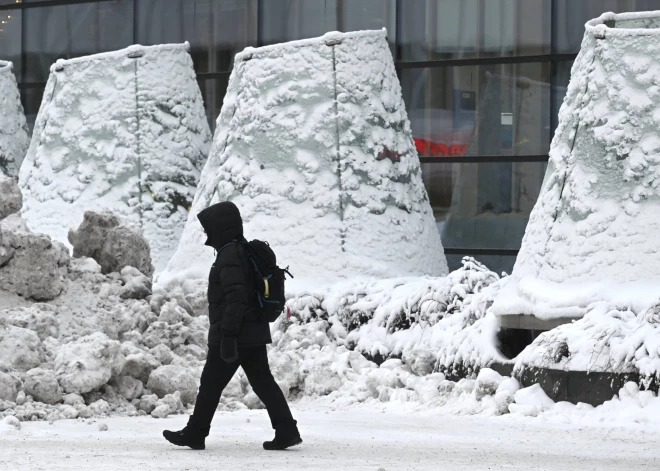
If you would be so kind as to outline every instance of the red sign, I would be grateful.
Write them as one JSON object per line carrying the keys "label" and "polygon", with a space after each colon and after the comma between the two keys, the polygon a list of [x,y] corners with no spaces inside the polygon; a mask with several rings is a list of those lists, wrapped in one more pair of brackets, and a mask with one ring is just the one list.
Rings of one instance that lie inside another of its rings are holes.
{"label": "red sign", "polygon": [[415,137],[413,138],[417,151],[420,156],[432,156],[436,157],[459,156],[463,156],[468,148],[467,144],[462,143],[448,144]]}

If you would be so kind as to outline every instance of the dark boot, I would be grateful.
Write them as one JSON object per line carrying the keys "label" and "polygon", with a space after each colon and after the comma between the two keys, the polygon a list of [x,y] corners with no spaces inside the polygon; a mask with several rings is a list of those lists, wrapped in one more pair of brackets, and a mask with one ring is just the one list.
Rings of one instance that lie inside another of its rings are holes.
{"label": "dark boot", "polygon": [[275,439],[272,441],[263,442],[263,448],[266,450],[283,450],[301,444],[302,442],[297,426],[297,421],[292,421],[294,422],[278,426],[275,431]]}
{"label": "dark boot", "polygon": [[165,430],[163,433],[164,438],[174,445],[181,446],[186,446],[196,450],[205,450],[205,437],[201,434],[187,427],[182,430],[180,431],[173,431]]}

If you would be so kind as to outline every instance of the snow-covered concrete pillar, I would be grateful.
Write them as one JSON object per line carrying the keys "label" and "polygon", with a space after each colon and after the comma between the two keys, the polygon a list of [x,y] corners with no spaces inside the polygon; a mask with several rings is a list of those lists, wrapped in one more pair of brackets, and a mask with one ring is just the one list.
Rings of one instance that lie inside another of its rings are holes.
{"label": "snow-covered concrete pillar", "polygon": [[559,123],[551,147],[549,164],[539,198],[531,214],[518,258],[511,278],[494,303],[493,311],[507,319],[520,315],[530,315],[543,320],[569,319],[582,316],[593,302],[606,302],[613,306],[636,308],[651,305],[660,295],[660,100],[660,11],[622,14],[608,13],[587,23],[581,50],[574,64],[567,94],[559,114]]}
{"label": "snow-covered concrete pillar", "polygon": [[29,143],[28,129],[16,81],[13,72],[13,63],[0,60],[0,173],[14,178],[18,177],[19,169],[27,151]]}
{"label": "snow-covered concrete pillar", "polygon": [[162,270],[175,250],[184,227],[203,165],[210,149],[211,135],[187,44],[143,47],[134,46],[118,51],[59,61],[53,65],[35,127],[31,144],[20,174],[20,183],[25,202],[23,214],[30,228],[66,243],[69,229],[78,227],[86,210],[110,211],[141,226],[151,246],[153,263],[157,271]]}
{"label": "snow-covered concrete pillar", "polygon": [[203,247],[204,236],[196,217],[197,213],[212,203],[228,200],[235,202],[242,211],[248,237],[269,240],[284,265],[290,265],[296,279],[326,283],[349,277],[389,277],[405,275],[445,275],[448,269],[433,215],[421,177],[420,167],[385,31],[367,31],[352,33],[329,33],[322,37],[247,50],[237,55],[209,159],[204,169],[187,226],[177,252],[161,279],[206,277],[213,258],[212,250]]}

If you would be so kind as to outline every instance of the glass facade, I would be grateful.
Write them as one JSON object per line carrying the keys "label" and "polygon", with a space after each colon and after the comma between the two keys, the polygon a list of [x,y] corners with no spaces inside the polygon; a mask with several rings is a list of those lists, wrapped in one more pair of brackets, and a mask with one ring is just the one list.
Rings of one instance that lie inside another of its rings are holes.
{"label": "glass facade", "polygon": [[391,48],[399,74],[426,185],[452,270],[464,255],[472,255],[495,270],[510,272],[531,210],[540,190],[558,111],[566,91],[573,59],[579,50],[586,21],[606,11],[660,10],[660,0],[88,0],[0,0],[0,59],[13,61],[29,123],[33,123],[39,108],[50,65],[57,60],[124,48],[135,43],[146,45],[188,41],[212,127],[223,103],[234,54],[244,48],[318,36],[328,31],[387,28]]}

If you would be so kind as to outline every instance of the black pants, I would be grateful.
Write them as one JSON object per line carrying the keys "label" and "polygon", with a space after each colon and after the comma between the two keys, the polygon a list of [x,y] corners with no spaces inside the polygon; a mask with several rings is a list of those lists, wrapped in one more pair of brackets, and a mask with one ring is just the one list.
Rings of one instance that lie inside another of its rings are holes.
{"label": "black pants", "polygon": [[207,360],[202,373],[200,385],[193,414],[188,422],[188,426],[203,435],[208,436],[212,419],[217,408],[222,392],[241,365],[255,393],[264,404],[268,412],[273,428],[276,429],[281,426],[290,426],[293,422],[293,417],[283,394],[271,373],[268,361],[266,346],[248,347],[239,347],[239,360],[233,363],[228,363],[222,360],[220,345],[209,345]]}

